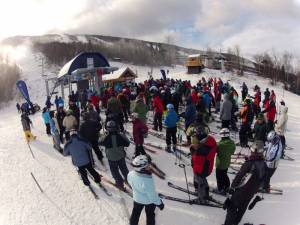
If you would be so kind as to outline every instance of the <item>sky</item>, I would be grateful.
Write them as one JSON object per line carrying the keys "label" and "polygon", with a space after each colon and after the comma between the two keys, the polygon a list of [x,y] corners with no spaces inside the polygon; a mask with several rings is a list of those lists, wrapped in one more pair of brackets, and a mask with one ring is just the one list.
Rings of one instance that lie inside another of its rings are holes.
{"label": "sky", "polygon": [[275,50],[279,52],[288,51],[300,57],[300,47],[299,43],[300,37],[300,0],[249,0],[245,1],[233,0],[114,0],[21,0],[0,0],[0,38],[18,35],[40,35],[48,33],[85,34],[95,34],[125,37],[161,42],[170,42],[177,45],[201,49],[212,48],[224,51],[237,45],[240,46],[243,56]]}

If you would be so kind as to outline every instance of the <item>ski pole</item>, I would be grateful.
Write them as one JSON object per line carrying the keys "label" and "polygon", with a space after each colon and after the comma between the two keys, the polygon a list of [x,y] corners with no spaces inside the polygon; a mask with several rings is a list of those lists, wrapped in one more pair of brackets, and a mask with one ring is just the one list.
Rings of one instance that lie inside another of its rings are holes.
{"label": "ski pole", "polygon": [[185,165],[183,164],[179,164],[179,167],[184,169],[185,179],[186,181],[187,191],[189,199],[189,202],[191,202],[190,193],[188,185],[187,177],[186,172]]}

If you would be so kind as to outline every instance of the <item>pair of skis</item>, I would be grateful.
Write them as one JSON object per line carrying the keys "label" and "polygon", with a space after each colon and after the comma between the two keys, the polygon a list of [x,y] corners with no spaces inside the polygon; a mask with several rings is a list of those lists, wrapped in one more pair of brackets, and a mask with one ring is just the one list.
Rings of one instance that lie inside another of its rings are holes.
{"label": "pair of skis", "polygon": [[[190,199],[184,199],[171,196],[163,194],[159,194],[159,195],[161,198],[169,200],[174,201],[191,204],[192,205],[200,205],[217,208],[222,208],[223,204],[223,203],[216,200],[210,196],[206,201],[199,201],[199,199],[197,198],[189,200]],[[185,188],[181,187],[170,182],[168,182],[168,186],[177,190],[182,191],[186,193],[189,193],[194,196],[198,196],[196,192],[189,191]]]}

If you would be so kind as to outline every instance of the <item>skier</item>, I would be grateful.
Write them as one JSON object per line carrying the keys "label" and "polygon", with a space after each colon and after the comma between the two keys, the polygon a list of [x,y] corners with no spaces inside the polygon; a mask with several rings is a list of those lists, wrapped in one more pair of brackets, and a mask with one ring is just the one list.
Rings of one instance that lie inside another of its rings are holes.
{"label": "skier", "polygon": [[48,110],[45,106],[43,109],[42,116],[43,119],[46,127],[46,133],[47,135],[51,135],[50,121],[50,115]]}
{"label": "skier", "polygon": [[101,177],[93,167],[92,163],[92,159],[91,155],[92,155],[91,149],[92,149],[88,142],[78,136],[76,130],[71,130],[71,137],[64,147],[63,153],[65,157],[66,156],[70,154],[72,158],[72,162],[74,166],[78,167],[78,170],[81,176],[83,183],[87,186],[91,185],[87,175],[87,171],[91,174],[97,184],[101,182]]}
{"label": "skier", "polygon": [[55,115],[54,111],[50,111],[49,116],[50,114],[49,124],[50,124],[52,139],[53,137],[53,145],[54,143],[53,147],[61,153],[63,152],[63,151],[60,145],[60,141],[59,128],[57,120],[55,116]]}
{"label": "skier", "polygon": [[80,136],[88,141],[92,147],[94,151],[97,156],[98,160],[103,164],[103,155],[100,149],[99,148],[98,142],[99,138],[99,133],[102,127],[100,123],[93,120],[89,117],[89,114],[85,113],[84,113],[82,117],[83,118],[83,122],[80,126],[79,131]]}
{"label": "skier", "polygon": [[157,192],[155,190],[154,181],[152,177],[151,168],[148,159],[146,155],[139,155],[133,160],[132,165],[134,167],[134,171],[130,171],[127,178],[129,183],[132,188],[133,192],[133,201],[134,199],[133,207],[130,219],[130,225],[138,225],[139,219],[142,211],[145,206],[146,218],[146,225],[155,225],[155,209],[157,206],[160,210],[164,210],[164,205],[162,201],[159,197]]}
{"label": "skier", "polygon": [[51,102],[51,96],[47,96],[47,98],[45,104],[48,109],[50,109],[53,104]]}
{"label": "skier", "polygon": [[276,132],[279,136],[281,140],[282,144],[283,152],[282,151],[282,159],[284,155],[284,151],[286,146],[285,134],[288,118],[287,111],[288,113],[288,107],[285,106],[285,103],[282,99],[280,103],[281,105],[279,117],[275,123],[275,130]]}
{"label": "skier", "polygon": [[[171,152],[171,143],[174,143],[173,144],[173,149],[174,153],[176,150],[177,140],[176,136],[177,130],[177,123],[179,120],[179,118],[177,114],[174,110],[174,108],[173,104],[168,104],[167,107],[167,111],[168,109],[166,116],[164,120],[164,124],[166,127],[166,143],[167,145],[166,150],[167,152]],[[171,141],[172,139],[172,142]]]}
{"label": "skier", "polygon": [[106,124],[111,120],[115,121],[115,122],[119,127],[120,131],[124,131],[123,121],[124,119],[123,117],[122,106],[120,102],[115,96],[114,93],[109,99],[107,103],[106,120],[105,124]]}
{"label": "skier", "polygon": [[36,135],[35,137],[31,132],[31,130],[32,122],[28,116],[24,111],[21,115],[21,121],[25,137],[26,141],[29,142],[30,140],[34,140],[36,139]]}
{"label": "skier", "polygon": [[94,110],[94,106],[92,105],[88,105],[88,112],[86,112],[86,113],[90,120],[92,120],[98,123],[102,122],[101,121],[101,119],[98,112]]}
{"label": "skier", "polygon": [[228,94],[224,94],[224,101],[221,106],[220,117],[221,122],[222,120],[222,128],[229,128],[229,127],[231,120],[232,104],[232,103],[229,99],[229,98]]}
{"label": "skier", "polygon": [[230,166],[231,156],[235,151],[236,147],[234,141],[230,139],[230,132],[228,128],[222,128],[220,132],[221,139],[217,144],[216,168],[216,175],[217,185],[219,193],[224,194],[224,195],[227,193],[230,186],[230,181],[228,176],[227,173],[229,166]]}
{"label": "skier", "polygon": [[157,92],[154,95],[152,102],[152,105],[155,112],[154,115],[154,124],[153,130],[158,131],[158,128],[161,133],[162,129],[162,116],[164,107],[162,101]]}
{"label": "skier", "polygon": [[[188,127],[196,120],[196,108],[192,101],[192,98],[190,97],[188,97],[186,101],[186,106],[185,111],[186,112],[182,113],[184,118],[185,118],[185,129],[187,132]],[[191,138],[187,133],[187,141],[186,145],[189,146],[191,143]]]}
{"label": "skier", "polygon": [[276,107],[275,102],[270,96],[270,99],[265,102],[265,108],[262,112],[262,113],[266,113],[267,121],[267,132],[269,132],[273,130],[274,130],[274,124],[276,113]]}
{"label": "skier", "polygon": [[122,92],[119,93],[117,97],[117,98],[120,102],[122,107],[123,116],[125,119],[126,124],[129,121],[128,118],[130,114],[130,101],[126,95],[126,89],[123,89]]}
{"label": "skier", "polygon": [[144,122],[145,123],[147,122],[147,118],[148,106],[145,104],[144,99],[142,96],[138,95],[134,103],[133,112],[137,113],[138,114],[138,118]]}
{"label": "skier", "polygon": [[[224,205],[224,209],[227,209],[227,213],[224,225],[238,225],[247,209],[247,207],[253,197],[258,191],[263,184],[266,174],[266,166],[264,161],[263,152],[263,146],[259,146],[254,143],[251,147],[251,154],[249,158],[245,162],[242,166],[240,170],[234,179],[230,187],[229,193],[233,195],[225,200]],[[250,174],[250,177],[247,175]]]}
{"label": "skier", "polygon": [[242,87],[242,92],[241,90],[242,94],[242,100],[243,102],[248,94],[248,88],[246,84],[244,83],[246,82],[243,82]]}
{"label": "skier", "polygon": [[72,129],[76,129],[78,125],[78,123],[76,119],[73,115],[73,114],[72,110],[69,109],[66,113],[66,115],[64,119],[63,120],[63,125],[65,128],[65,132],[66,140],[68,141],[70,138],[70,132]]}
{"label": "skier", "polygon": [[63,125],[63,121],[66,115],[66,113],[63,107],[64,106],[59,106],[58,110],[56,114],[56,118],[58,123],[59,129],[60,139],[61,143],[64,143],[64,141],[65,127]]}
{"label": "skier", "polygon": [[22,112],[21,107],[19,103],[16,103],[16,107],[18,111],[18,113],[21,113]]}
{"label": "skier", "polygon": [[148,132],[148,128],[146,124],[140,119],[137,113],[132,113],[131,118],[132,116],[133,130],[132,135],[133,133],[133,139],[136,146],[135,147],[135,156],[137,156],[141,154],[146,155],[146,153],[143,147],[144,139],[147,136]]}
{"label": "skier", "polygon": [[270,131],[267,136],[267,139],[268,143],[266,147],[265,159],[267,167],[267,174],[264,186],[264,191],[269,192],[270,190],[270,180],[277,168],[279,163],[279,161],[282,155],[282,149],[283,151],[282,144],[280,138],[276,133],[275,131]]}
{"label": "skier", "polygon": [[197,144],[191,145],[190,149],[192,157],[192,166],[194,174],[194,187],[198,194],[198,198],[197,201],[205,203],[207,198],[209,198],[209,187],[206,179],[211,173],[213,169],[214,164],[214,160],[216,153],[217,147],[215,139],[211,136],[207,134],[205,127],[199,126],[196,131]]}
{"label": "skier", "polygon": [[[106,128],[108,132],[108,133],[101,137],[99,143],[99,145],[104,146],[110,169],[112,175],[115,180],[116,184],[117,187],[122,190],[125,190],[124,183],[124,179],[126,183],[126,179],[129,171],[128,170],[125,160],[126,153],[123,147],[127,147],[131,144],[130,143],[126,136],[118,132],[118,127],[115,121],[111,120],[112,121],[108,121]],[[119,171],[120,170],[123,176],[123,179]]]}
{"label": "skier", "polygon": [[254,135],[254,140],[256,143],[261,142],[260,144],[264,145],[264,144],[266,140],[267,133],[267,129],[265,119],[263,114],[261,113],[259,113],[257,119],[257,121],[255,122],[253,131]]}
{"label": "skier", "polygon": [[243,108],[242,108],[240,112],[240,116],[242,121],[241,126],[239,133],[240,145],[242,147],[247,147],[248,145],[248,134],[250,130],[251,132],[251,126],[250,128],[251,123],[250,122],[253,117],[253,112],[251,106],[251,100],[246,98],[244,102]]}

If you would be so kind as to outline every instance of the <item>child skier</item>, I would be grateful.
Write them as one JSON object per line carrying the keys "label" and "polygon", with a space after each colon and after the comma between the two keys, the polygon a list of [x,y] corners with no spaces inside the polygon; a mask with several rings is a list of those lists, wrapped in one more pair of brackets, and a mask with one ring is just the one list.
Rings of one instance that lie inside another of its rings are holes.
{"label": "child skier", "polygon": [[179,120],[179,118],[177,114],[174,110],[174,108],[173,104],[168,104],[167,107],[167,111],[168,109],[166,116],[164,120],[164,124],[166,125],[166,143],[167,145],[166,150],[167,152],[171,152],[171,140],[173,144],[173,149],[174,153],[176,150],[177,140],[176,136],[177,130],[177,123]]}
{"label": "child skier", "polygon": [[137,156],[141,154],[146,155],[146,153],[143,147],[144,139],[147,136],[148,132],[148,128],[146,124],[142,120],[138,118],[138,114],[136,113],[132,113],[131,118],[132,116],[133,130],[133,136],[134,142],[136,146],[135,151],[135,156]]}
{"label": "child skier", "polygon": [[164,205],[162,201],[159,197],[157,192],[155,190],[154,182],[152,177],[151,168],[148,159],[146,155],[139,155],[133,160],[132,165],[135,169],[129,173],[127,178],[129,183],[132,188],[133,192],[133,198],[134,202],[132,212],[130,219],[130,225],[138,225],[140,214],[145,206],[147,225],[155,225],[155,207],[159,207],[160,211],[164,209]]}

